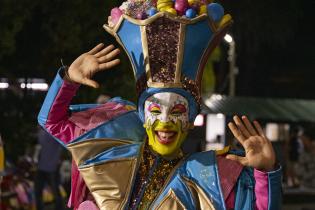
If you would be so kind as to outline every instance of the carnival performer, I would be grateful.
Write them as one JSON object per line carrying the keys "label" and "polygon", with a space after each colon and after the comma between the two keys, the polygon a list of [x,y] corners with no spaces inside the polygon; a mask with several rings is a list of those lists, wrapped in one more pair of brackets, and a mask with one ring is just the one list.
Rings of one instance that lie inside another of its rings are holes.
{"label": "carnival performer", "polygon": [[[120,98],[114,98],[104,104],[69,105],[81,84],[96,88],[100,85],[92,79],[96,73],[107,70],[119,64],[118,54],[120,50],[112,45],[99,44],[91,50],[81,55],[68,67],[61,67],[48,92],[38,118],[40,124],[71,152],[74,160],[72,171],[72,191],[68,205],[76,209],[215,209],[280,209],[281,201],[281,167],[276,165],[274,150],[258,122],[251,123],[245,116],[233,118],[234,122],[229,123],[229,127],[236,138],[244,148],[244,152],[227,149],[220,151],[208,151],[192,154],[183,154],[180,149],[199,111],[201,100],[199,88],[204,64],[209,55],[225,34],[231,22],[229,16],[215,17],[218,5],[214,3],[200,6],[198,17],[190,17],[190,12],[183,17],[184,11],[178,6],[171,7],[173,1],[129,1],[112,11],[109,25],[104,26],[107,31],[116,37],[129,57],[135,74],[138,98],[137,106]],[[209,9],[205,14],[201,12],[201,6],[205,6]],[[140,14],[141,10],[150,10]]]}

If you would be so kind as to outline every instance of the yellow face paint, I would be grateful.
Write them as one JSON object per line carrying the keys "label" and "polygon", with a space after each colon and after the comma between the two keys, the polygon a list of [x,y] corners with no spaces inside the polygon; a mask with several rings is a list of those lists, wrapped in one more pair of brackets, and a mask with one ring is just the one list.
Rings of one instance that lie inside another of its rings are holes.
{"label": "yellow face paint", "polygon": [[185,131],[182,130],[182,125],[181,121],[177,121],[176,123],[170,121],[168,122],[161,122],[160,120],[156,120],[152,126],[146,127],[146,131],[148,135],[148,143],[152,150],[157,153],[163,156],[172,156],[176,154],[180,151],[179,150],[188,133],[187,130]]}

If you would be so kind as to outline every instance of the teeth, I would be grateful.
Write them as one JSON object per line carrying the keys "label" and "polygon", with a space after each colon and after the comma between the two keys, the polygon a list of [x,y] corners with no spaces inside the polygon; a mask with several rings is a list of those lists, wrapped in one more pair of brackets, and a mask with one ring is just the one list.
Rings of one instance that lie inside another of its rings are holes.
{"label": "teeth", "polygon": [[160,143],[165,144],[167,144],[173,142],[175,140],[174,136],[176,136],[177,132],[171,131],[166,131],[168,132],[162,131],[156,131],[156,134]]}
{"label": "teeth", "polygon": [[158,131],[158,135],[163,138],[170,138],[175,135],[175,132],[166,132]]}

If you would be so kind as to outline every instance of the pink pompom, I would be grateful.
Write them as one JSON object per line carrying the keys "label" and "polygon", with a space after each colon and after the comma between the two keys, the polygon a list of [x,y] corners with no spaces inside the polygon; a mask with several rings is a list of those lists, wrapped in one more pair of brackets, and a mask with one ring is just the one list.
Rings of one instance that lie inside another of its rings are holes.
{"label": "pink pompom", "polygon": [[188,9],[189,5],[187,0],[176,0],[174,7],[178,14],[180,15],[184,15],[186,10]]}
{"label": "pink pompom", "polygon": [[112,9],[111,12],[111,19],[114,24],[116,24],[119,20],[123,13],[118,7],[116,7]]}

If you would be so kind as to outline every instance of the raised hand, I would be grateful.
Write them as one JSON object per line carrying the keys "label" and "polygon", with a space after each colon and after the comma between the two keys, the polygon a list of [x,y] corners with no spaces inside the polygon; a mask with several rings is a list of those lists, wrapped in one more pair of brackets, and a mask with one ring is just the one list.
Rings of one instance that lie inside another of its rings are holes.
{"label": "raised hand", "polygon": [[271,143],[266,137],[259,123],[256,121],[253,122],[254,126],[250,122],[247,117],[243,116],[241,120],[237,115],[233,117],[234,122],[229,122],[228,126],[235,137],[244,148],[246,153],[245,157],[238,156],[229,154],[225,158],[237,161],[243,165],[255,168],[259,170],[266,171],[271,171],[274,169],[276,160],[274,151]]}
{"label": "raised hand", "polygon": [[113,67],[120,63],[120,59],[114,59],[120,52],[118,48],[116,48],[112,45],[105,47],[103,43],[99,44],[90,51],[79,56],[70,66],[66,75],[65,79],[69,80],[69,81],[97,88],[100,86],[96,81],[92,80],[92,78],[97,72],[112,68]]}

